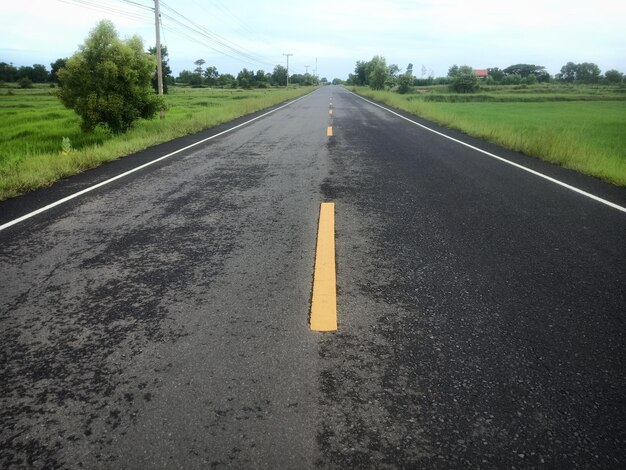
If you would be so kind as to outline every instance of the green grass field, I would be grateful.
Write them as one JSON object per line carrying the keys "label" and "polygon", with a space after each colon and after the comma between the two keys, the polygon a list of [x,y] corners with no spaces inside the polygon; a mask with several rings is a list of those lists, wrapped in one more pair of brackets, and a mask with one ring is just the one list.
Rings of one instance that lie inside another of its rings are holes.
{"label": "green grass field", "polygon": [[428,119],[440,124],[521,152],[604,180],[626,188],[626,91],[622,88],[608,87],[538,85],[525,87],[485,87],[480,93],[469,95],[460,95],[448,93],[445,87],[420,88],[414,93],[403,95],[390,91],[374,91],[364,87],[353,89],[361,95]]}
{"label": "green grass field", "polygon": [[[79,117],[71,110],[64,108],[56,97],[54,88],[42,87],[22,90],[14,87],[0,88],[0,200],[16,196],[33,189],[48,185],[60,179],[157,144],[221,124],[307,93],[311,88],[236,90],[200,89],[171,87],[166,99],[168,108],[165,119],[141,120],[126,134],[114,137],[101,128],[90,134],[81,134]],[[69,138],[73,150],[66,156],[62,151],[63,137]]]}

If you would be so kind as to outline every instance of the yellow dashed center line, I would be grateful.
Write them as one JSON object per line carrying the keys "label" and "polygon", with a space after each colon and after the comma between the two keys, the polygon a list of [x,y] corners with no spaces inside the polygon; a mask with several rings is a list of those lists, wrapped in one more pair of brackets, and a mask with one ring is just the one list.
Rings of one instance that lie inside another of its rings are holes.
{"label": "yellow dashed center line", "polygon": [[332,126],[328,126],[327,129],[327,137],[332,137],[333,135],[333,130]]}
{"label": "yellow dashed center line", "polygon": [[316,331],[337,331],[337,325],[336,277],[335,258],[334,203],[321,203],[316,253],[310,323],[310,329]]}

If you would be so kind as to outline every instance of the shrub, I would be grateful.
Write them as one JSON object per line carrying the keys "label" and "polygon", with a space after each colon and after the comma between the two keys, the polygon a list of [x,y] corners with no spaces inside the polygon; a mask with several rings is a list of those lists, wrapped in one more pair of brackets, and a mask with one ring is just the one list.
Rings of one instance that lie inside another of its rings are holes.
{"label": "shrub", "polygon": [[455,72],[457,73],[452,78],[451,86],[452,90],[458,93],[472,93],[476,92],[479,88],[479,84],[478,79],[474,73],[473,69],[468,66],[460,66]]}
{"label": "shrub", "polygon": [[26,77],[22,77],[18,82],[19,89],[20,88],[25,89],[29,88],[33,88],[33,81]]}
{"label": "shrub", "polygon": [[152,89],[151,80],[155,65],[154,58],[145,52],[142,40],[137,35],[125,41],[120,40],[113,24],[109,21],[101,21],[94,29],[76,54],[67,60],[65,67],[61,68],[58,73],[62,85],[58,93],[59,98],[65,106],[76,111],[82,120],[81,127],[85,132],[93,131],[97,125],[104,125],[115,134],[127,131],[138,118],[153,118],[162,103]]}
{"label": "shrub", "polygon": [[413,77],[412,75],[408,73],[404,73],[398,77],[398,87],[397,91],[401,94],[405,94],[410,91],[412,83],[413,83]]}

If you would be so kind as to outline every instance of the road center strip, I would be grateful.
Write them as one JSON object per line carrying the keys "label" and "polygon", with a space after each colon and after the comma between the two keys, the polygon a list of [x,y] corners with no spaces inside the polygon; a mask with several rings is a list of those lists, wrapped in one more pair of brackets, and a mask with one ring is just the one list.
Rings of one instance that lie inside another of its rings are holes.
{"label": "road center strip", "polygon": [[337,331],[337,325],[335,246],[334,217],[335,203],[321,203],[320,211],[313,288],[310,323],[311,330],[318,331]]}

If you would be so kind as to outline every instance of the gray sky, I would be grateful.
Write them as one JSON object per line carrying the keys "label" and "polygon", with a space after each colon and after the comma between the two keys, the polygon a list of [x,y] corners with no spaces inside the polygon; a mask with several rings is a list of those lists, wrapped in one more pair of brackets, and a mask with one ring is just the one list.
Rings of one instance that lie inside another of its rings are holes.
{"label": "gray sky", "polygon": [[[313,72],[317,63],[319,77],[345,79],[354,69],[356,60],[369,60],[375,55],[385,55],[388,64],[397,63],[403,71],[409,63],[414,63],[414,75],[446,75],[449,66],[466,64],[475,68],[504,67],[518,63],[544,65],[551,74],[557,73],[566,62],[594,62],[604,71],[614,68],[626,73],[626,2],[609,0],[596,3],[585,0],[527,0],[520,2],[501,0],[347,0],[317,0],[310,2],[291,0],[161,0],[164,32],[162,40],[168,46],[171,66],[176,76],[182,69],[194,69],[193,61],[200,58],[217,67],[220,73],[236,73],[243,68],[271,71],[276,64],[286,65],[283,53],[290,53],[290,73]],[[72,55],[98,21],[105,18],[113,21],[122,37],[137,34],[143,38],[146,46],[154,44],[154,15],[147,9],[155,4],[152,0],[6,0],[0,7],[0,61],[11,62],[17,66],[41,63],[48,65],[58,58]],[[174,21],[186,23],[185,16],[204,29],[205,36]]]}

